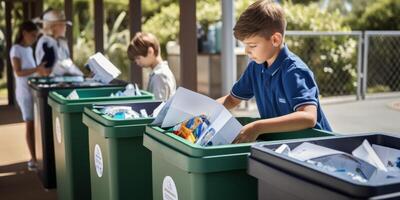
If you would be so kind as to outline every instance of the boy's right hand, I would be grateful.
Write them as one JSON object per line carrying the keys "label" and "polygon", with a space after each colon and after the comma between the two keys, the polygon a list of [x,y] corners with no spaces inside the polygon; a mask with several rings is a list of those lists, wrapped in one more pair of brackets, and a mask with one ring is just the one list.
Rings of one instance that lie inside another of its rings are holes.
{"label": "boy's right hand", "polygon": [[47,62],[43,62],[38,66],[37,67],[37,73],[41,76],[49,76],[49,75],[51,72],[51,68],[47,68],[44,66],[48,63]]}

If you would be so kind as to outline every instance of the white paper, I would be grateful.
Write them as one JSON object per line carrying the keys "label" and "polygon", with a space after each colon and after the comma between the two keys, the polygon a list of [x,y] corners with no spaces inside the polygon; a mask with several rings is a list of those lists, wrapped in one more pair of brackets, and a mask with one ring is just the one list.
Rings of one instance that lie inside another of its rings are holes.
{"label": "white paper", "polygon": [[291,151],[290,147],[286,144],[282,144],[282,145],[278,147],[275,151],[277,153],[283,154],[285,155],[289,155]]}
{"label": "white paper", "polygon": [[346,154],[343,152],[339,151],[325,147],[306,142],[304,142],[292,150],[289,154],[289,156],[299,160],[304,161],[312,159],[330,155],[339,154]]}
{"label": "white paper", "polygon": [[174,97],[173,95],[168,101],[164,102],[157,107],[156,109],[159,110],[155,119],[151,124],[154,125],[161,126],[164,119],[168,111],[171,104],[172,100]]}
{"label": "white paper", "polygon": [[[164,106],[165,104],[165,102],[163,102],[155,109],[154,110],[152,114],[152,117],[156,118]],[[154,124],[154,121],[153,122]]]}
{"label": "white paper", "polygon": [[387,172],[387,169],[378,156],[370,144],[367,140],[364,140],[363,143],[352,152],[352,155],[356,157],[369,163],[377,168],[378,169]]}
{"label": "white paper", "polygon": [[205,131],[199,138],[196,143],[202,145],[210,144],[215,145],[229,144],[234,140],[241,130],[242,126],[231,114],[224,106],[215,101],[215,100],[201,94],[180,87],[176,92],[164,105],[152,124],[159,125],[164,128],[167,127],[171,127],[184,121],[196,116],[205,115],[207,116],[210,122],[210,126]]}
{"label": "white paper", "polygon": [[[364,182],[370,179],[373,174],[377,171],[375,167],[367,162],[364,161],[354,157],[354,156],[347,154],[334,154],[336,155],[332,155],[316,158],[311,161],[322,163],[322,168],[323,168],[328,171],[333,172],[339,172],[340,174],[340,171],[345,170],[343,172],[347,174],[348,173],[354,174],[353,177],[358,180]],[[357,177],[357,176],[361,176],[362,177]],[[319,166],[321,165],[316,165]]]}
{"label": "white paper", "polygon": [[137,96],[142,96],[142,95],[139,88],[137,84],[135,82],[135,92]]}
{"label": "white paper", "polygon": [[97,81],[104,83],[108,83],[110,82],[121,74],[120,70],[105,57],[102,53],[99,52],[94,55],[90,57],[88,63],[89,67],[93,73],[94,74],[93,78]]}
{"label": "white paper", "polygon": [[148,117],[148,115],[145,109],[141,109],[140,111],[141,117],[146,118]]}
{"label": "white paper", "polygon": [[75,89],[65,98],[72,100],[80,99],[79,98],[79,96],[76,90]]}
{"label": "white paper", "polygon": [[214,121],[213,122],[212,120],[210,125],[205,131],[202,135],[197,141],[196,144],[203,146],[207,145],[208,146],[231,144],[232,142],[237,136],[240,132],[242,125],[225,109],[217,115]]}
{"label": "white paper", "polygon": [[218,113],[222,112],[225,108],[220,104],[214,100],[208,97],[198,93],[189,90],[182,87],[179,87],[173,97],[168,100],[165,106],[166,112],[164,117],[162,112],[160,112],[155,121],[162,121],[161,128],[171,127],[188,119],[192,117],[198,116],[203,114],[210,117],[210,122],[214,121]]}
{"label": "white paper", "polygon": [[400,168],[396,166],[397,162],[399,162],[400,156],[400,150],[383,146],[374,144],[373,143],[372,147],[382,162],[385,167],[386,167],[388,171],[391,171],[400,172]]}

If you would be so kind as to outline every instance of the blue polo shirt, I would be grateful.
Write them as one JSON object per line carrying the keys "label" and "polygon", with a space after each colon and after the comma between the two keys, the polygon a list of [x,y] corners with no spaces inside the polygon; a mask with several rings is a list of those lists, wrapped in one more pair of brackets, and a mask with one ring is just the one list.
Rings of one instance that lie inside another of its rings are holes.
{"label": "blue polo shirt", "polygon": [[312,104],[317,106],[317,123],[314,128],[330,131],[332,130],[322,110],[318,99],[319,91],[312,72],[304,62],[297,56],[290,52],[286,45],[281,50],[278,56],[272,65],[268,67],[263,64],[258,64],[254,61],[250,62],[247,68],[238,81],[234,85],[231,91],[231,95],[242,100],[248,100],[255,97],[260,116],[264,119],[277,117],[289,114],[295,112],[297,108],[303,105],[308,105]]}

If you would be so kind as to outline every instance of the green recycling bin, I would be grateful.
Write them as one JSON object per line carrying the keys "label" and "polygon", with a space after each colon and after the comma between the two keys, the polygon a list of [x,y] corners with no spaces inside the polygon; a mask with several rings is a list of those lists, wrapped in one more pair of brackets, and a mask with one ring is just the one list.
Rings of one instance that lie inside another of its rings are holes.
{"label": "green recycling bin", "polygon": [[48,104],[48,94],[52,91],[63,89],[91,88],[125,86],[127,84],[120,81],[114,83],[104,84],[96,81],[91,78],[85,78],[81,76],[56,76],[54,77],[32,77],[28,78],[28,83],[32,93],[33,98],[35,139],[35,147],[38,166],[36,171],[44,188],[49,189],[56,188],[56,178],[54,154],[53,133],[52,115],[51,108]]}
{"label": "green recycling bin", "polygon": [[[205,147],[193,144],[178,136],[156,126],[147,126],[143,139],[143,145],[152,152],[153,200],[167,200],[189,199],[192,200],[218,200],[222,199],[239,200],[245,199],[248,200],[257,199],[257,180],[247,174],[247,158],[250,152],[250,148],[253,143],[235,144]],[[331,136],[335,133],[312,129],[305,129],[307,130],[292,132],[267,134],[258,139],[269,141],[283,140],[301,138]],[[243,125],[255,120],[250,118],[237,118]]]}
{"label": "green recycling bin", "polygon": [[129,102],[148,99],[149,101],[155,97],[150,93],[145,91],[141,91],[142,96],[132,96],[110,97],[111,92],[112,94],[125,89],[125,87],[107,87],[103,88],[95,88],[75,89],[80,99],[70,99],[66,98],[74,89],[59,90],[50,92],[48,102],[52,109],[53,135],[55,158],[57,188],[58,198],[61,200],[66,200],[79,199],[86,200],[91,198],[90,177],[88,139],[88,130],[82,121],[82,114],[85,107],[96,103],[107,102],[113,103],[120,102]]}
{"label": "green recycling bin", "polygon": [[[129,199],[152,200],[151,152],[143,146],[143,135],[146,125],[152,122],[155,118],[145,118],[121,120],[117,120],[101,113],[96,109],[85,108],[83,122],[87,125],[89,132],[89,151],[91,187],[93,200],[122,200]],[[124,106],[130,106],[137,112],[144,108],[148,113],[152,113],[156,107],[160,105],[162,101],[147,101],[145,102],[137,102],[129,104],[124,104]]]}

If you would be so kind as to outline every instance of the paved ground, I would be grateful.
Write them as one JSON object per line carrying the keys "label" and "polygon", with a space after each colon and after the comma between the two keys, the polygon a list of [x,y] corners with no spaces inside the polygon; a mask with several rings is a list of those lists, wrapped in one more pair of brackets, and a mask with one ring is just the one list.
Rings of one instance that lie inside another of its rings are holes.
{"label": "paved ground", "polygon": [[[20,119],[19,112],[14,108],[4,106],[0,106],[0,199],[15,200],[23,200],[27,199],[40,200],[56,200],[56,190],[49,191],[45,191],[41,186],[36,174],[26,170],[26,162],[29,158],[28,150],[25,143],[24,126]],[[335,132],[344,133],[377,132],[387,132],[400,134],[400,95],[390,95],[383,98],[373,98],[363,101],[354,101],[352,97],[348,98],[336,98],[323,99],[323,108]],[[236,116],[257,116],[258,114],[254,104],[250,103],[247,110],[239,109],[234,112]]]}
{"label": "paved ground", "polygon": [[334,130],[334,131],[342,133],[351,133],[374,132],[382,132],[400,134],[400,109],[395,109],[394,106],[400,103],[400,97],[390,97],[392,98],[374,99],[363,101],[350,102],[326,105],[323,105],[323,108]]}
{"label": "paved ground", "polygon": [[[376,132],[396,133],[400,135],[400,94],[398,93],[376,96],[369,96],[365,101],[356,101],[355,97],[323,98],[321,101],[323,109],[334,131],[337,132],[347,134],[355,133]],[[254,103],[249,103],[246,110],[242,109],[234,111],[235,116],[250,116],[255,117],[259,116],[256,107]]]}
{"label": "paved ground", "polygon": [[42,188],[37,174],[33,172],[27,171],[27,162],[29,158],[28,148],[27,147],[25,141],[24,123],[21,123],[19,112],[14,107],[8,107],[0,106],[0,200],[56,200],[56,190],[46,191]]}

